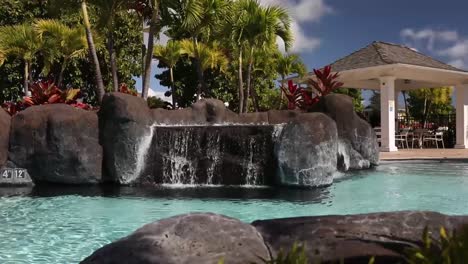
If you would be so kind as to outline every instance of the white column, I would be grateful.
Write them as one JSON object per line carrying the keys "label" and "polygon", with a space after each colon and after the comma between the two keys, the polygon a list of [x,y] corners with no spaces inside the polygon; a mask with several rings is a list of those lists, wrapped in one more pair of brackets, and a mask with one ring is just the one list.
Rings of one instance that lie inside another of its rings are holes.
{"label": "white column", "polygon": [[397,147],[395,145],[395,82],[396,78],[392,76],[380,77],[381,111],[381,151],[387,152],[398,151]]}
{"label": "white column", "polygon": [[464,149],[468,148],[468,142],[467,138],[468,134],[467,132],[468,122],[468,85],[460,85],[455,88],[456,96],[456,143],[455,148],[460,149]]}

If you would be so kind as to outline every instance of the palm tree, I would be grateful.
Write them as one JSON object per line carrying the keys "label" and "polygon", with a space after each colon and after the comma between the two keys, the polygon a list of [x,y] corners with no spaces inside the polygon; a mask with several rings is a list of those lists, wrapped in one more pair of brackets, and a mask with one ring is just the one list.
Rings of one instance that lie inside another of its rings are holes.
{"label": "palm tree", "polygon": [[95,69],[96,89],[97,97],[100,104],[105,93],[103,81],[99,60],[97,55],[96,48],[94,41],[88,14],[87,9],[87,4],[85,0],[81,0],[81,6],[83,17],[84,24],[86,31],[86,35],[88,44],[89,52],[90,58],[91,56],[92,63]]}
{"label": "palm tree", "polygon": [[220,21],[222,21],[230,14],[232,4],[230,0],[185,0],[182,4],[182,28],[185,29],[190,36],[192,40],[194,48],[193,58],[195,62],[199,82],[198,86],[198,96],[197,100],[199,100],[202,92],[207,90],[206,83],[204,82],[202,60],[201,56],[203,55],[197,52],[205,48],[198,48],[197,46],[202,45],[199,40],[204,40],[209,43],[210,38],[216,31],[219,27]]}
{"label": "palm tree", "polygon": [[[197,61],[199,65],[202,76],[205,71],[209,69],[218,69],[222,72],[226,72],[228,64],[228,60],[219,46],[219,43],[213,42],[211,47],[205,44],[200,42],[196,43],[191,40],[185,39],[180,42],[181,48],[181,53],[187,55]],[[198,85],[197,94],[198,101],[201,97],[202,93],[207,91],[202,89],[202,86]],[[201,82],[204,82],[203,78]]]}
{"label": "palm tree", "polygon": [[[87,53],[88,47],[85,30],[82,28],[71,28],[59,21],[55,20],[39,20],[35,22],[34,26],[40,37],[43,41],[49,43],[52,45],[51,49],[59,51],[60,54],[63,58],[58,79],[57,84],[60,87],[63,81],[63,74],[70,60],[74,58],[84,58]],[[46,63],[52,64],[57,54],[52,54]]]}
{"label": "palm tree", "polygon": [[113,82],[113,91],[116,92],[119,90],[119,86],[117,65],[117,61],[116,52],[114,46],[114,36],[115,18],[117,14],[120,10],[124,10],[128,4],[128,0],[94,0],[93,3],[99,7],[100,14],[99,19],[99,27],[107,29],[107,49],[109,54],[111,70],[112,78]]}
{"label": "palm tree", "polygon": [[147,99],[151,80],[151,76],[152,56],[154,48],[154,40],[155,36],[159,33],[160,29],[158,23],[160,19],[159,12],[159,0],[150,0],[151,18],[149,22],[148,40],[146,53],[144,69],[143,82],[142,97]]}
{"label": "palm tree", "polygon": [[27,95],[31,76],[31,68],[35,55],[42,47],[42,43],[34,29],[30,24],[20,24],[22,25],[5,26],[0,28],[0,53],[2,54],[3,60],[8,56],[13,56],[22,59],[24,62],[24,83],[23,87],[25,96]]}
{"label": "palm tree", "polygon": [[173,107],[177,106],[176,105],[176,97],[174,84],[173,69],[179,60],[182,54],[181,43],[177,41],[169,41],[166,46],[159,45],[155,46],[153,53],[154,57],[166,64],[170,71],[171,90]]}
{"label": "palm tree", "polygon": [[[258,0],[239,0],[235,14],[237,15],[231,23],[233,24],[233,39],[237,39],[237,43],[239,46],[239,80],[242,80],[242,51],[245,47],[248,59],[247,77],[245,94],[239,91],[240,99],[239,97],[240,112],[246,112],[248,109],[248,99],[250,95],[251,85],[251,79],[254,61],[254,53],[256,49],[267,49],[273,45],[278,37],[284,41],[286,49],[289,49],[292,44],[293,38],[291,28],[291,19],[286,10],[277,6],[269,6],[265,7],[261,5]],[[239,90],[242,90],[242,85],[240,82]]]}
{"label": "palm tree", "polygon": [[[297,54],[279,54],[276,59],[276,69],[281,78],[281,84],[282,88],[285,87],[285,81],[286,77],[292,74],[296,74],[301,77],[305,76],[307,72],[307,68],[301,59]],[[284,98],[283,90],[281,88],[281,95],[280,108],[283,101],[283,96]]]}

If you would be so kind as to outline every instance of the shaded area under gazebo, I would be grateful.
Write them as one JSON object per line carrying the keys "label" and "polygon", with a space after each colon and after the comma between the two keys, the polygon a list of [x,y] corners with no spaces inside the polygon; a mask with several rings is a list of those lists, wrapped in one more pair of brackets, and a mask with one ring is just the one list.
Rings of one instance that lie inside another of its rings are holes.
{"label": "shaded area under gazebo", "polygon": [[[331,64],[333,71],[340,72],[339,81],[343,82],[345,87],[350,88],[380,90],[381,108],[381,151],[390,152],[399,150],[395,144],[395,118],[397,110],[398,96],[399,92],[423,88],[436,88],[450,86],[455,87],[456,99],[456,143],[455,148],[468,149],[468,72],[454,67],[427,56],[405,46],[383,42],[374,42],[369,45]],[[314,78],[314,74],[310,73],[306,78]],[[297,82],[302,83],[306,79],[301,79]]]}

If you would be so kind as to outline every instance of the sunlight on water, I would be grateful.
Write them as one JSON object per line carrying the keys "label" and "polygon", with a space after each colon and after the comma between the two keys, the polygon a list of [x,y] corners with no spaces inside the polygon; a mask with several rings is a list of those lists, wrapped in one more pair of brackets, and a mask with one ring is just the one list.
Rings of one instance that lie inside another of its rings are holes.
{"label": "sunlight on water", "polygon": [[76,263],[103,245],[127,235],[144,224],[160,219],[183,213],[209,211],[235,217],[247,222],[260,219],[312,215],[364,213],[382,211],[411,210],[433,210],[448,214],[468,214],[466,199],[468,195],[468,164],[456,163],[402,163],[384,165],[374,170],[345,175],[327,189],[303,190],[261,188],[239,188],[174,186],[167,188],[146,190],[141,193],[137,190],[129,188],[124,191],[106,193],[102,192],[93,193],[74,189],[67,192],[63,189],[42,191],[36,189],[31,195],[0,197],[0,263]]}

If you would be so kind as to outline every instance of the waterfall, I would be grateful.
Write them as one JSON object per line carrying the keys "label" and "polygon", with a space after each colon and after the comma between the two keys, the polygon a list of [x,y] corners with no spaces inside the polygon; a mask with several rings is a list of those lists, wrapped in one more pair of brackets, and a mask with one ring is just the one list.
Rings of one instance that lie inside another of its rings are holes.
{"label": "waterfall", "polygon": [[132,172],[128,174],[132,175],[129,177],[125,177],[126,181],[125,184],[131,183],[138,178],[143,171],[146,165],[146,158],[148,154],[149,149],[150,149],[153,138],[154,132],[156,126],[152,124],[146,134],[141,137],[139,143],[136,147],[136,163],[135,170]]}
{"label": "waterfall", "polygon": [[221,126],[170,126],[158,125],[155,130],[152,148],[152,165],[153,180],[155,184],[185,185],[237,185],[254,186],[267,183],[266,177],[273,177],[275,164],[273,152],[273,145],[274,127],[265,125]]}

